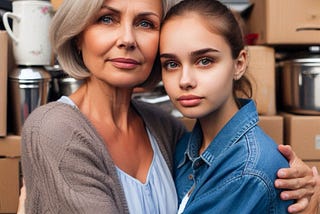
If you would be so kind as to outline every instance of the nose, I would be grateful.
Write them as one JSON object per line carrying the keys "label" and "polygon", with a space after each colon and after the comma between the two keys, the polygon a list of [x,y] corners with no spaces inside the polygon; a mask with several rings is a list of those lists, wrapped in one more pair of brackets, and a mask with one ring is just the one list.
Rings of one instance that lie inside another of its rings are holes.
{"label": "nose", "polygon": [[182,71],[179,84],[180,88],[184,90],[188,90],[192,89],[196,87],[196,81],[192,73],[192,70],[189,68],[186,67],[182,69]]}
{"label": "nose", "polygon": [[124,23],[121,27],[119,33],[120,34],[119,37],[117,44],[118,48],[123,48],[127,50],[133,50],[135,49],[137,44],[136,43],[135,35],[134,33],[134,29],[132,25],[128,23]]}

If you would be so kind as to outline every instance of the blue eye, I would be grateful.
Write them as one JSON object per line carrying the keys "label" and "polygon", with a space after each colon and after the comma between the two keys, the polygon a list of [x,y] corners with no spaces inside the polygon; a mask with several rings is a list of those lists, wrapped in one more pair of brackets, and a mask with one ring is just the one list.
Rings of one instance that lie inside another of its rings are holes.
{"label": "blue eye", "polygon": [[142,21],[138,24],[138,25],[144,28],[154,28],[154,24],[153,23],[149,21],[144,20]]}
{"label": "blue eye", "polygon": [[179,65],[175,62],[173,61],[170,61],[163,63],[163,67],[167,70],[172,70],[177,68],[178,66]]}
{"label": "blue eye", "polygon": [[199,64],[205,66],[210,64],[214,61],[213,60],[207,57],[203,57],[205,58],[201,58],[199,61]]}
{"label": "blue eye", "polygon": [[98,20],[101,22],[107,24],[109,24],[113,22],[113,18],[110,16],[103,16]]}

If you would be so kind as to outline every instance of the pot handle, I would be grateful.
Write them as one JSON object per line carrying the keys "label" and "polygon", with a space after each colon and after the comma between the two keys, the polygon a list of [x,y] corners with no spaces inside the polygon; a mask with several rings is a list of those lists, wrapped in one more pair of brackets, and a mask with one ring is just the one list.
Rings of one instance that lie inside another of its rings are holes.
{"label": "pot handle", "polygon": [[9,18],[16,19],[19,23],[21,18],[19,16],[14,14],[15,13],[10,12],[6,12],[5,14],[4,12],[3,18],[2,16],[4,26],[7,32],[12,39],[17,43],[18,43],[18,38],[16,38],[9,24],[8,19]]}

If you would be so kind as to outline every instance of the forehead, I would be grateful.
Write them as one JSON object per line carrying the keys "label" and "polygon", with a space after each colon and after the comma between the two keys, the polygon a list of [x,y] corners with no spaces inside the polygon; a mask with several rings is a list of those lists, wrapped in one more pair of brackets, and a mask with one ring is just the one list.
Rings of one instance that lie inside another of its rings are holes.
{"label": "forehead", "polygon": [[160,15],[162,15],[162,1],[160,0],[105,0],[104,4],[102,5],[106,5],[113,8],[123,11],[128,11],[147,12],[155,12]]}
{"label": "forehead", "polygon": [[218,48],[224,48],[228,45],[222,36],[217,31],[213,30],[211,20],[209,23],[204,17],[197,15],[191,13],[180,16],[175,16],[169,19],[163,26],[161,30],[160,45],[160,51],[171,49],[175,46],[176,47],[179,45],[185,48],[189,47],[196,49],[200,47],[204,48],[209,45]]}

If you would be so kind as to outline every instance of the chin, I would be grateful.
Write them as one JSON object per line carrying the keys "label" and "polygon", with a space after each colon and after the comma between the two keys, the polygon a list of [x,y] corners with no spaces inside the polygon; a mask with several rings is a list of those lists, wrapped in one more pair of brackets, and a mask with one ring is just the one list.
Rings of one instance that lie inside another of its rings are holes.
{"label": "chin", "polygon": [[201,117],[201,113],[200,115],[199,113],[194,111],[190,109],[178,109],[184,117],[191,119],[196,119],[200,117]]}

